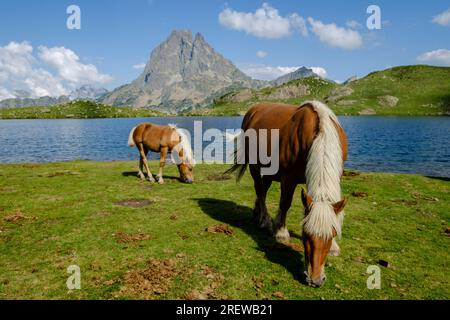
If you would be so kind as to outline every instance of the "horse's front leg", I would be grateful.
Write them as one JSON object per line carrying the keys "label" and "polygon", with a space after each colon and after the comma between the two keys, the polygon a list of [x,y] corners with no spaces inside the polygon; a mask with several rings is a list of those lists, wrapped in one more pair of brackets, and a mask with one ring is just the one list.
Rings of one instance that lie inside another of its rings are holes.
{"label": "horse's front leg", "polygon": [[158,183],[160,184],[164,184],[163,173],[163,169],[165,165],[168,152],[168,148],[162,148],[160,154],[160,160],[159,173],[157,177],[158,179]]}
{"label": "horse's front leg", "polygon": [[292,203],[292,199],[297,185],[295,179],[294,181],[291,177],[283,176],[281,180],[281,192],[279,208],[278,214],[275,220],[274,225],[274,232],[275,238],[277,242],[285,243],[289,242],[290,238],[289,232],[286,226],[286,221],[287,213]]}

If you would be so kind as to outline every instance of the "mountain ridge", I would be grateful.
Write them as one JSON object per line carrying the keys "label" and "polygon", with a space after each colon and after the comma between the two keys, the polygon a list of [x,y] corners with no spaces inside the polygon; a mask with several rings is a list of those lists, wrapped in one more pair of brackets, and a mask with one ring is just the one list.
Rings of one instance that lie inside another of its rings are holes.
{"label": "mountain ridge", "polygon": [[177,111],[185,109],[189,107],[205,105],[211,101],[210,97],[229,87],[248,87],[253,88],[261,86],[266,83],[249,78],[231,62],[218,53],[207,43],[202,35],[198,32],[193,38],[191,30],[174,30],[169,37],[153,50],[142,74],[134,81],[118,88],[106,95],[102,102],[108,104],[119,106],[147,107]]}

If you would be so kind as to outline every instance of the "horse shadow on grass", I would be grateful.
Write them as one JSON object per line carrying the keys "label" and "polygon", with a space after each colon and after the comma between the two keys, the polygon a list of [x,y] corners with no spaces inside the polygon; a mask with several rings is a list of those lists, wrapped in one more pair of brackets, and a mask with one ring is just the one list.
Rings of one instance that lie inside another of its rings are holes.
{"label": "horse shadow on grass", "polygon": [[[122,176],[127,177],[134,177],[138,179],[140,179],[138,176],[138,172],[136,171],[125,171],[127,172],[122,172]],[[179,182],[183,182],[179,177],[163,175],[163,179],[166,180],[171,180]],[[153,175],[155,179],[156,179],[155,175]]]}
{"label": "horse shadow on grass", "polygon": [[231,201],[208,198],[194,198],[198,203],[202,211],[214,219],[240,229],[252,237],[257,246],[257,250],[264,252],[267,259],[272,262],[280,265],[290,272],[296,280],[305,283],[303,275],[304,264],[303,256],[304,255],[287,245],[280,244],[275,241],[273,236],[269,231],[260,229],[256,225],[253,219],[253,209],[239,205]]}

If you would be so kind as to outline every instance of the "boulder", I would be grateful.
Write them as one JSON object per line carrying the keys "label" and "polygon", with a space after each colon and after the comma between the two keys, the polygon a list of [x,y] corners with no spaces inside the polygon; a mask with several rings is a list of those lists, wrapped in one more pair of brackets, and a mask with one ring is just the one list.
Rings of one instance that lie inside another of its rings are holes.
{"label": "boulder", "polygon": [[386,95],[384,96],[378,97],[378,103],[382,106],[395,107],[398,103],[399,99],[397,97],[388,95]]}

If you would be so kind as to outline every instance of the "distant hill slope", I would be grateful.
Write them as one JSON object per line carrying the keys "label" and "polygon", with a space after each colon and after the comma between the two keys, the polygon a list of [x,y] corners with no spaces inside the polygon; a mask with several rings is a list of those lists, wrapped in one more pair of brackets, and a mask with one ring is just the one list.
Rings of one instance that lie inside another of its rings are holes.
{"label": "distant hill slope", "polygon": [[135,109],[128,107],[118,107],[108,106],[89,101],[74,101],[52,106],[47,106],[21,107],[0,109],[0,119],[67,119],[65,118],[76,119],[105,118],[125,118],[142,117],[163,116],[167,115],[160,112],[143,108]]}
{"label": "distant hill slope", "polygon": [[246,89],[227,94],[215,100],[213,105],[209,108],[192,110],[190,114],[205,115],[235,115],[244,114],[252,104],[263,101],[279,102],[291,104],[299,104],[306,100],[313,99],[322,100],[335,110],[336,114],[350,115],[450,115],[450,68],[419,65],[413,66],[402,66],[372,73],[363,78],[341,85],[316,77],[311,77],[294,80],[278,86],[255,90]]}

